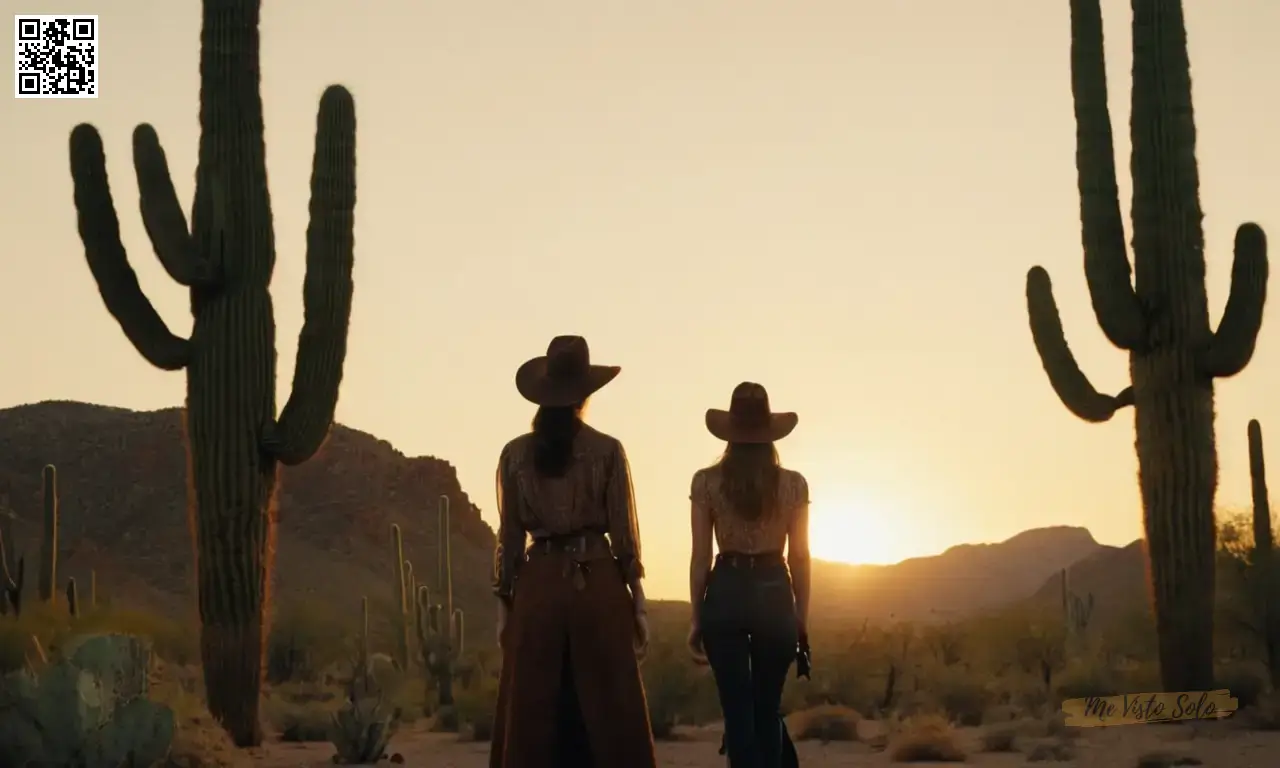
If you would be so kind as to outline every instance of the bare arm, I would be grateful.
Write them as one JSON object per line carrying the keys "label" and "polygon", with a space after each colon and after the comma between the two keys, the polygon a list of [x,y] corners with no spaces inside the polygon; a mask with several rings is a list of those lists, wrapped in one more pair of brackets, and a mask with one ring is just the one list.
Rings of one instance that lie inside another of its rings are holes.
{"label": "bare arm", "polygon": [[799,495],[797,505],[791,521],[788,533],[787,559],[792,578],[796,607],[796,615],[802,632],[807,632],[809,613],[811,573],[809,537],[809,499],[807,482],[800,478],[798,491]]}
{"label": "bare arm", "polygon": [[634,611],[638,613],[644,612],[646,605],[642,582],[644,570],[641,558],[639,529],[629,465],[625,451],[619,442],[609,473],[606,490],[609,536],[612,552],[620,567],[632,594]]}
{"label": "bare arm", "polygon": [[692,543],[689,579],[693,626],[700,626],[701,609],[711,566],[713,527],[710,511],[704,501],[705,495],[699,492],[703,481],[701,475],[696,475],[691,493],[691,513]]}

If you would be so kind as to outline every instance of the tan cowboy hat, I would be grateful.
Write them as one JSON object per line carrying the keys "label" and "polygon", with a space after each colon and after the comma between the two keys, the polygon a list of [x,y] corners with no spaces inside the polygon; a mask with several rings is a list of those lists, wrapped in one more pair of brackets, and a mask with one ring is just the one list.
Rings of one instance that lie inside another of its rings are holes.
{"label": "tan cowboy hat", "polygon": [[767,391],[762,385],[751,382],[743,382],[734,389],[729,410],[708,409],[705,417],[707,429],[717,438],[732,443],[767,443],[779,440],[790,434],[798,424],[798,415],[793,412],[773,413],[770,408]]}
{"label": "tan cowboy hat", "polygon": [[549,344],[546,355],[533,358],[521,365],[516,374],[516,387],[524,398],[540,406],[570,406],[581,402],[613,380],[620,372],[620,367],[591,365],[588,344],[584,338],[577,336],[556,336]]}

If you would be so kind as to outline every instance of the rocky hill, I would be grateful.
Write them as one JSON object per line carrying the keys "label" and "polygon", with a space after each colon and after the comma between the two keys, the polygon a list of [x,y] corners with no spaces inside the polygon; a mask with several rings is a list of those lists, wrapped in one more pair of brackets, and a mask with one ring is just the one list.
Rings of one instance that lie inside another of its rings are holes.
{"label": "rocky hill", "polygon": [[[0,410],[0,514],[14,514],[17,549],[28,557],[28,588],[34,591],[41,504],[41,468],[48,463],[58,467],[60,506],[59,583],[96,571],[99,593],[115,602],[180,616],[193,611],[193,549],[187,521],[186,468],[180,409],[141,412],[70,402],[48,402]],[[282,471],[274,596],[278,605],[308,600],[354,615],[364,594],[385,612],[390,604],[393,584],[389,528],[394,521],[404,529],[406,556],[413,562],[420,582],[433,587],[438,562],[436,507],[440,494],[452,501],[455,599],[468,613],[468,634],[483,644],[491,635],[493,614],[488,585],[495,534],[460,487],[453,466],[433,457],[409,458],[373,436],[339,425],[314,460]],[[1001,543],[958,545],[941,554],[878,567],[815,562],[813,608],[815,622],[865,618],[923,621],[961,617],[1055,592],[1049,581],[1069,566],[1077,589],[1119,595],[1113,585],[1142,585],[1142,554],[1099,545],[1083,527],[1055,527],[1027,531]],[[687,620],[687,605],[662,605],[682,621]]]}
{"label": "rocky hill", "polygon": [[[74,576],[81,584],[91,568],[96,571],[99,593],[117,602],[178,615],[194,610],[193,544],[188,530],[186,464],[180,409],[140,412],[72,402],[46,402],[0,410],[0,505],[14,515],[17,549],[28,557],[28,589],[34,590],[41,508],[41,469],[46,463],[58,467],[60,505],[59,584]],[[376,605],[390,604],[393,587],[390,524],[401,524],[406,556],[415,564],[421,582],[433,587],[437,566],[437,500],[443,493],[452,502],[452,551],[456,600],[469,612],[468,629],[485,632],[492,623],[488,586],[494,534],[460,487],[454,466],[433,457],[407,458],[384,440],[337,425],[319,455],[303,465],[284,469],[280,494],[275,594],[277,604],[310,597],[340,611],[358,612],[360,595],[369,595]]]}
{"label": "rocky hill", "polygon": [[918,621],[957,619],[1032,597],[1052,575],[1104,549],[1085,528],[1060,526],[1029,530],[1002,542],[990,544],[966,544],[953,547],[939,555],[909,559],[893,565],[848,565],[821,562],[814,564],[812,610],[816,616],[841,616]]}

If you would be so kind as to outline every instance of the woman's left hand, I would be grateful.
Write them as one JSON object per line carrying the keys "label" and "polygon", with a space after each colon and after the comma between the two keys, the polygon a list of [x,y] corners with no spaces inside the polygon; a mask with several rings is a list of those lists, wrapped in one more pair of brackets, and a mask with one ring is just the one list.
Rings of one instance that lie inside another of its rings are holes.
{"label": "woman's left hand", "polygon": [[643,610],[639,610],[634,613],[634,628],[633,643],[635,652],[638,660],[642,661],[647,654],[650,640],[650,631],[647,619],[647,613]]}

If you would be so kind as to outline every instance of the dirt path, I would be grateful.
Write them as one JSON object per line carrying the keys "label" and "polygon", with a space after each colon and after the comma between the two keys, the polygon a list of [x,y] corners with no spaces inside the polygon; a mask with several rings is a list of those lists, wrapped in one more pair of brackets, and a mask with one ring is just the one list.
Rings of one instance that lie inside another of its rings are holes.
{"label": "dirt path", "polygon": [[[1128,726],[1088,729],[1076,739],[1076,757],[1073,761],[1041,763],[1050,766],[1090,768],[1135,768],[1139,756],[1157,751],[1192,755],[1211,768],[1275,768],[1280,750],[1280,734],[1245,731],[1225,724],[1199,727],[1179,726]],[[392,751],[402,754],[406,768],[487,768],[488,744],[460,743],[456,737],[414,730],[401,733],[392,744]],[[797,746],[804,768],[866,768],[891,765],[886,754],[859,743],[832,743],[802,742]],[[680,741],[660,743],[658,751],[660,766],[688,768],[724,768],[726,762],[717,753],[719,735],[712,729],[687,732]],[[266,768],[332,768],[332,747],[327,744],[272,744],[254,754],[254,765]],[[1021,768],[1028,765],[1026,754],[976,754],[977,731],[968,731],[964,736],[976,746],[966,765],[982,768]]]}

